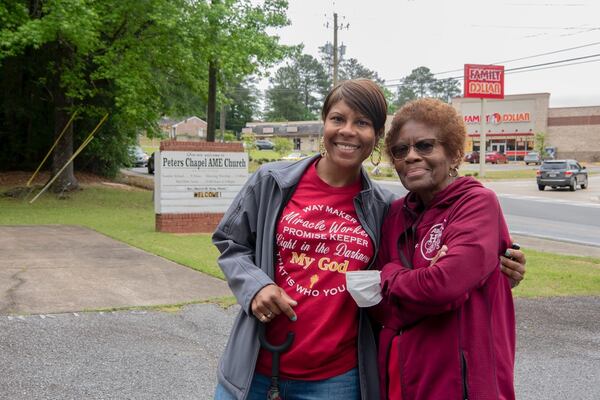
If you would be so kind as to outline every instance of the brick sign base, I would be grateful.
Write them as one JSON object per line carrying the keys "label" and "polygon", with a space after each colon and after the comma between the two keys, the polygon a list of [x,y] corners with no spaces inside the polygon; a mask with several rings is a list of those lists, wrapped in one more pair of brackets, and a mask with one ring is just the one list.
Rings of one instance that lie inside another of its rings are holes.
{"label": "brick sign base", "polygon": [[156,231],[160,232],[177,233],[212,233],[222,218],[224,214],[203,213],[205,214],[156,214],[155,219],[156,227]]}
{"label": "brick sign base", "polygon": [[[179,213],[175,214],[155,214],[155,230],[159,232],[176,233],[213,233],[224,214],[222,213]],[[243,152],[244,150],[241,143],[224,143],[168,140],[170,141],[161,141],[160,148],[161,151],[195,151],[234,152]]]}

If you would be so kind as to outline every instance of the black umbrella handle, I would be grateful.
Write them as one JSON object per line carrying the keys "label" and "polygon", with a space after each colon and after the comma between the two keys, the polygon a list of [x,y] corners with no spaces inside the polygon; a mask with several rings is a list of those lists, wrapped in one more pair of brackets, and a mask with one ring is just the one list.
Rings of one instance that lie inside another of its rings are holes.
{"label": "black umbrella handle", "polygon": [[295,336],[294,332],[288,332],[286,339],[282,344],[276,345],[269,343],[266,338],[266,329],[265,324],[259,322],[259,340],[262,347],[269,351],[273,353],[282,353],[286,351],[291,345],[293,341]]}
{"label": "black umbrella handle", "polygon": [[279,366],[280,354],[288,350],[292,343],[295,337],[295,332],[288,332],[286,339],[282,344],[276,345],[269,343],[266,338],[266,329],[265,324],[259,322],[259,341],[261,346],[272,353],[272,387],[278,389]]}

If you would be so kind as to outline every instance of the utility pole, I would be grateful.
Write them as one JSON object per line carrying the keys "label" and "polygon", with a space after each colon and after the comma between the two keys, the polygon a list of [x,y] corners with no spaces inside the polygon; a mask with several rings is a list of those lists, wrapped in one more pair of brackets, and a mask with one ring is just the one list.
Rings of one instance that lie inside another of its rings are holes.
{"label": "utility pole", "polygon": [[337,13],[334,13],[334,28],[333,51],[333,86],[335,87],[337,83],[338,75],[338,48],[337,39],[338,23],[338,19],[337,21],[338,16]]}
{"label": "utility pole", "polygon": [[[338,30],[347,29],[349,28],[349,23],[338,25],[338,14],[334,12],[333,17],[333,28],[334,32],[333,41],[333,48],[332,52],[333,60],[333,86],[337,85],[338,77],[338,68],[340,59],[343,54],[344,49],[345,51],[345,46],[342,45],[340,50],[338,47]],[[327,22],[325,26],[329,29],[329,22]],[[343,16],[342,19],[346,19]]]}

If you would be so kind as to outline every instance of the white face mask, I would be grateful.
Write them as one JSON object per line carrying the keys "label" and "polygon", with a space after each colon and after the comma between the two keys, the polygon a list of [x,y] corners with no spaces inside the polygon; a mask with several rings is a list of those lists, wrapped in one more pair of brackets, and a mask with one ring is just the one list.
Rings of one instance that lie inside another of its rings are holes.
{"label": "white face mask", "polygon": [[381,283],[380,271],[376,270],[363,270],[361,271],[351,271],[346,273],[346,283],[347,289],[359,307],[370,307],[378,304],[382,299],[380,281]]}

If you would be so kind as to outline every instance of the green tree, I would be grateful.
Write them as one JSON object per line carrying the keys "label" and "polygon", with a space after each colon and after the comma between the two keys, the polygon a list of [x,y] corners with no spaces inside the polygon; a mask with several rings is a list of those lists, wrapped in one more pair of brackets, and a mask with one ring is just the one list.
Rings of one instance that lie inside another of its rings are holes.
{"label": "green tree", "polygon": [[266,116],[269,121],[283,120],[301,120],[316,119],[323,99],[323,93],[327,83],[327,78],[324,68],[314,57],[304,54],[296,54],[288,63],[277,70],[274,76],[270,80],[271,86],[266,93],[267,109]]}
{"label": "green tree", "polygon": [[448,102],[453,97],[460,94],[460,84],[458,80],[452,78],[444,79],[436,79],[433,73],[426,67],[422,66],[412,70],[410,74],[402,79],[402,83],[397,90],[397,97],[395,103],[396,107],[400,107],[407,102],[418,98],[429,97],[433,97]]}
{"label": "green tree", "polygon": [[433,92],[432,88],[435,83],[435,79],[433,73],[426,67],[422,66],[415,69],[411,71],[411,74],[404,78],[403,82],[403,86],[408,88],[420,98],[425,97],[431,97],[432,92]]}
{"label": "green tree", "polygon": [[[111,117],[77,161],[77,166],[113,175],[128,157],[126,146],[135,142],[137,134],[144,131],[150,136],[159,133],[157,122],[162,115],[203,115],[208,101],[208,75],[210,62],[216,60],[218,64],[218,78],[231,87],[248,75],[284,56],[288,48],[278,45],[278,38],[267,34],[266,28],[286,25],[285,1],[267,0],[258,5],[255,1],[245,0],[202,1],[172,0],[121,1],[117,0],[16,0],[0,2],[0,106],[2,113],[0,120],[0,165],[6,168],[34,168],[77,109],[78,116],[59,142],[53,155],[51,169],[55,175],[72,155],[74,146],[80,144],[105,113]],[[72,163],[61,175],[54,185],[55,190],[78,187]],[[215,37],[208,17],[219,22]]]}
{"label": "green tree", "polygon": [[380,85],[384,85],[385,81],[374,71],[369,69],[360,63],[357,59],[353,58],[349,58],[341,62],[341,67],[339,72],[340,80],[346,80],[351,79],[364,78],[372,80],[376,82]]}
{"label": "green tree", "polygon": [[399,108],[406,103],[419,97],[410,86],[406,86],[402,84],[397,88],[397,95],[396,100],[393,104],[398,108]]}
{"label": "green tree", "polygon": [[[24,138],[15,140],[14,147],[36,144],[38,151],[47,150],[58,136],[75,110],[79,111],[78,117],[61,138],[53,154],[51,169],[54,176],[72,156],[74,144],[80,144],[104,114],[108,112],[110,119],[78,161],[80,165],[112,174],[128,158],[127,145],[133,143],[140,129],[156,133],[158,116],[171,112],[171,108],[188,108],[176,100],[184,87],[187,92],[205,93],[205,73],[193,60],[203,57],[202,49],[194,48],[190,39],[190,3],[184,0],[152,0],[143,2],[52,0],[13,1],[10,8],[5,1],[0,7],[0,15],[13,22],[2,26],[0,33],[0,68],[6,79],[2,81],[2,108],[5,113],[7,104],[14,103],[13,108],[19,111],[11,121],[6,121],[0,130],[16,128],[15,134]],[[76,188],[78,183],[74,176],[72,162],[56,181],[52,189]],[[42,158],[39,152],[20,160],[9,160],[9,166],[29,166]],[[12,80],[21,89],[15,93],[5,90]]]}
{"label": "green tree", "polygon": [[539,152],[541,158],[542,157],[547,157],[548,155],[546,151],[545,150],[545,144],[546,136],[544,132],[536,132],[534,137],[535,143],[535,150]]}
{"label": "green tree", "polygon": [[270,80],[271,85],[266,91],[266,99],[265,118],[269,121],[303,120],[306,113],[303,105],[301,92],[299,88],[299,78],[295,70],[289,66],[286,66],[278,69]]}
{"label": "green tree", "polygon": [[232,87],[227,89],[226,97],[228,102],[226,118],[226,126],[235,132],[239,135],[246,123],[255,119],[260,114],[259,93],[253,79],[250,78],[245,81],[237,84]]}
{"label": "green tree", "polygon": [[241,139],[243,143],[245,151],[249,153],[251,149],[255,148],[254,147],[254,144],[256,140],[256,135],[253,133],[244,133],[241,135]]}
{"label": "green tree", "polygon": [[431,87],[433,97],[437,98],[445,102],[450,103],[451,99],[461,93],[459,80],[451,78],[445,79],[437,79]]}
{"label": "green tree", "polygon": [[278,137],[276,137],[272,139],[272,140],[274,144],[274,150],[281,155],[285,154],[289,152],[293,149],[293,145],[292,141],[288,138]]}
{"label": "green tree", "polygon": [[198,27],[207,27],[208,31],[206,35],[201,36],[200,46],[208,51],[208,57],[205,62],[208,75],[207,141],[214,141],[215,131],[216,105],[217,101],[219,81],[222,89],[240,82],[246,77],[279,61],[289,54],[292,48],[279,44],[279,37],[267,34],[268,29],[285,26],[290,24],[285,14],[288,3],[284,0],[265,0],[261,3],[249,0],[210,0],[210,4],[203,1],[192,3],[198,5],[194,14],[194,19]]}

